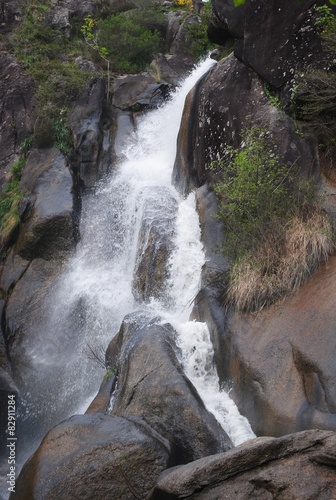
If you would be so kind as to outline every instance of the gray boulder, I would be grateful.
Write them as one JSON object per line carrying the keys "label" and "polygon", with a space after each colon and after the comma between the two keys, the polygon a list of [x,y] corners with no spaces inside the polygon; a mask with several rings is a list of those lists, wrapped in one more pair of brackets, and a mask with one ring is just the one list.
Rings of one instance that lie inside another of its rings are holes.
{"label": "gray boulder", "polygon": [[225,453],[203,458],[194,462],[164,472],[159,479],[152,493],[148,495],[147,500],[168,500],[188,498],[209,500],[222,499],[237,499],[241,500],[262,499],[296,500],[309,499],[330,499],[336,497],[336,434],[332,432],[313,430],[278,438],[259,438],[243,444]]}
{"label": "gray boulder", "polygon": [[177,203],[170,193],[168,189],[162,188],[156,188],[151,197],[147,199],[143,208],[143,212],[141,225],[139,233],[138,250],[134,274],[133,287],[133,294],[138,301],[147,303],[154,297],[161,300],[165,303],[169,303],[169,292],[166,285],[169,274],[169,258],[173,250],[172,241],[174,226],[174,222],[177,210]]}
{"label": "gray boulder", "polygon": [[118,384],[112,414],[124,416],[138,416],[142,418],[169,441],[172,447],[172,459],[174,464],[186,463],[209,454],[216,453],[229,449],[232,445],[227,435],[212,415],[208,413],[196,390],[184,374],[176,355],[176,346],[174,342],[174,332],[170,324],[160,324],[160,318],[151,318],[142,313],[132,313],[125,318],[119,333],[108,348],[107,365],[117,366]]}
{"label": "gray boulder", "polygon": [[[296,71],[307,66],[324,67],[325,63],[325,55],[322,49],[315,25],[316,16],[313,6],[326,4],[324,0],[305,0],[301,2],[292,2],[292,0],[284,0],[279,7],[277,0],[246,0],[245,6],[234,8],[232,0],[214,0],[212,4],[213,14],[208,33],[212,42],[225,44],[228,39],[232,38],[236,39],[234,51],[235,56],[251,68],[268,83],[277,88],[281,88],[285,83],[292,79]],[[336,12],[335,6],[329,6]]]}
{"label": "gray boulder", "polygon": [[97,181],[108,173],[111,159],[110,138],[110,130],[109,121],[105,116],[103,112],[104,107],[105,89],[104,81],[101,79],[92,79],[88,83],[81,96],[77,101],[74,109],[70,116],[69,121],[73,136],[75,155],[75,162],[74,169],[76,173],[76,179],[81,186],[87,188],[93,188]]}
{"label": "gray boulder", "polygon": [[295,163],[308,175],[316,172],[318,163],[317,152],[315,143],[308,139],[300,136],[292,119],[269,101],[264,91],[263,82],[254,72],[231,55],[221,61],[206,75],[197,84],[187,96],[178,139],[178,149],[173,174],[173,180],[179,189],[184,193],[209,181],[211,185],[217,178],[213,170],[207,169],[213,161],[218,160],[223,157],[227,145],[238,147],[241,141],[242,130],[250,126],[261,126],[270,132],[276,145],[281,163]]}
{"label": "gray boulder", "polygon": [[15,250],[23,259],[30,260],[37,258],[49,259],[53,257],[63,255],[74,247],[74,221],[73,184],[71,175],[65,158],[56,148],[48,150],[38,150],[31,153],[23,170],[20,185],[21,190],[25,198],[21,204],[21,227]]}
{"label": "gray boulder", "polygon": [[127,500],[144,498],[161,472],[169,466],[170,456],[169,443],[140,419],[111,416],[99,414],[87,414],[74,416],[58,425],[47,434],[38,449],[24,466],[17,481],[15,494],[10,497],[16,500],[70,500],[75,499],[88,500],[94,498],[104,500],[110,499]]}

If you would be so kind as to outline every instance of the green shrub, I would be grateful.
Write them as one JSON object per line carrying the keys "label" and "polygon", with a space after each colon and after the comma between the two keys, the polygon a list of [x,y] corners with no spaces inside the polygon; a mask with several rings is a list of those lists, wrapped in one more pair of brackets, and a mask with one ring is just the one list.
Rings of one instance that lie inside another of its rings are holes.
{"label": "green shrub", "polygon": [[164,40],[162,35],[159,30],[163,22],[163,17],[154,10],[137,9],[125,13],[121,13],[110,17],[105,20],[99,22],[99,44],[106,47],[112,71],[129,73],[138,72],[144,70],[156,53],[164,50]]}
{"label": "green shrub", "polygon": [[232,266],[230,271],[227,298],[229,303],[234,305],[240,310],[255,310],[298,288],[311,273],[334,250],[334,237],[331,223],[318,207],[319,200],[314,182],[301,178],[296,165],[282,165],[269,133],[257,127],[244,130],[242,136],[242,146],[238,149],[228,148],[225,157],[219,162],[215,162],[211,167],[219,170],[222,179],[213,186],[219,202],[218,219],[223,222],[225,229],[225,242],[221,251],[232,259]]}
{"label": "green shrub", "polygon": [[209,52],[209,51],[214,49],[217,46],[208,40],[207,29],[210,21],[211,11],[211,2],[205,2],[200,16],[200,22],[196,23],[193,23],[187,27],[189,37],[187,50],[191,52],[196,59],[200,59],[206,56]]}

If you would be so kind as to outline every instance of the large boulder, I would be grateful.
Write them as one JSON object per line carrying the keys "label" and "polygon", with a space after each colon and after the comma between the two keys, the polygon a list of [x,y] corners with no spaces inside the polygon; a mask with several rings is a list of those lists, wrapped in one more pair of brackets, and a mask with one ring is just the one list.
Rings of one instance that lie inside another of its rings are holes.
{"label": "large boulder", "polygon": [[276,145],[281,162],[290,164],[295,163],[307,174],[316,173],[318,164],[316,146],[311,140],[301,137],[292,119],[276,106],[271,103],[266,96],[262,80],[250,69],[231,55],[221,61],[206,75],[197,84],[187,96],[178,139],[178,148],[173,175],[174,182],[179,188],[184,193],[209,181],[217,180],[212,170],[207,169],[212,162],[223,158],[227,145],[238,147],[241,141],[241,133],[245,128],[257,125],[269,131]]}
{"label": "large boulder", "polygon": [[153,486],[157,477],[170,463],[170,448],[168,442],[146,424],[143,420],[136,418],[126,418],[97,414],[87,414],[74,416],[58,425],[48,433],[35,453],[24,466],[17,481],[15,493],[10,496],[16,500],[68,500],[75,499],[88,500],[94,498],[104,500],[110,499],[127,500],[143,498]]}
{"label": "large boulder", "polygon": [[332,498],[336,497],[336,434],[332,432],[313,430],[278,438],[260,438],[250,441],[231,450],[227,453],[206,457],[186,465],[165,471],[159,479],[152,493],[148,496],[148,500],[168,500],[188,498],[209,500],[222,499],[236,499],[243,500],[276,498],[280,500],[291,500]]}
{"label": "large boulder", "polygon": [[168,324],[160,324],[160,318],[151,318],[142,313],[133,313],[125,318],[119,333],[109,346],[107,364],[117,366],[118,385],[119,390],[115,392],[115,400],[112,413],[116,415],[141,417],[168,440],[172,447],[174,464],[186,463],[206,455],[226,450],[232,446],[229,438],[212,415],[208,413],[196,390],[184,374],[177,357],[173,328]]}
{"label": "large boulder", "polygon": [[[314,7],[325,4],[325,0],[304,0],[300,2],[294,2],[290,0],[283,0],[280,7],[277,0],[246,0],[246,4],[236,9],[232,0],[212,0],[213,18],[209,28],[210,39],[217,43],[225,44],[228,39],[233,38],[237,39],[234,50],[235,56],[251,68],[268,83],[277,88],[281,87],[288,81],[292,79],[296,71],[310,65],[325,67],[325,58],[315,25],[316,15]],[[329,6],[336,12],[335,7]]]}
{"label": "large boulder", "polygon": [[152,189],[152,195],[146,199],[144,204],[141,225],[139,233],[138,249],[134,274],[133,285],[133,294],[138,301],[148,303],[153,298],[159,299],[167,304],[169,301],[169,290],[167,290],[167,279],[169,275],[169,261],[173,248],[172,241],[174,229],[174,221],[176,217],[177,207],[176,199],[172,196],[169,190],[165,188]]}
{"label": "large boulder", "polygon": [[31,153],[23,170],[20,185],[24,198],[20,203],[21,221],[20,233],[16,245],[16,251],[23,259],[30,260],[37,258],[48,259],[63,255],[74,247],[75,241],[73,186],[72,176],[69,170],[66,158],[55,148],[45,150],[38,150]]}
{"label": "large boulder", "polygon": [[231,353],[230,360],[223,358],[223,366],[228,378],[234,381],[236,403],[241,410],[249,419],[256,434],[277,435],[311,428],[336,429],[336,367],[334,361],[336,354],[336,341],[334,333],[334,327],[336,319],[333,298],[336,288],[336,258],[332,257],[327,264],[323,265],[307,283],[293,296],[257,314],[245,315],[235,314],[226,319],[227,328],[221,340],[223,353],[229,348]]}
{"label": "large boulder", "polygon": [[111,159],[110,134],[109,120],[105,117],[104,110],[105,86],[103,79],[92,79],[88,83],[81,96],[76,102],[76,106],[70,116],[69,121],[73,136],[75,155],[75,170],[77,174],[76,178],[81,186],[92,189],[98,180],[108,173]]}

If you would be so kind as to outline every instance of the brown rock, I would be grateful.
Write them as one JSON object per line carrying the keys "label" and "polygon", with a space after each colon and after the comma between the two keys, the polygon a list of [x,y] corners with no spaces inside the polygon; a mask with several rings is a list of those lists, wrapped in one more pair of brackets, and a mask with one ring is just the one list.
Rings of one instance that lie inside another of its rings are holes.
{"label": "brown rock", "polygon": [[58,425],[48,433],[35,453],[24,466],[17,481],[15,494],[10,497],[16,500],[69,500],[76,499],[87,500],[95,498],[103,500],[114,499],[127,500],[144,498],[153,485],[158,475],[169,466],[170,449],[167,441],[140,419],[125,418],[98,414],[87,414],[74,416]]}
{"label": "brown rock", "polygon": [[117,366],[118,386],[120,390],[115,392],[115,401],[112,414],[127,416],[138,416],[145,419],[154,429],[165,437],[171,444],[173,452],[173,464],[185,463],[200,457],[229,449],[232,445],[227,435],[212,415],[207,412],[201,399],[193,386],[184,374],[175,352],[174,332],[170,324],[160,325],[160,318],[152,318],[140,312],[126,316],[119,333],[114,339],[109,349],[108,365]]}
{"label": "brown rock", "polygon": [[235,381],[237,403],[241,410],[249,419],[256,433],[278,435],[299,430],[313,428],[336,429],[336,368],[335,364],[336,346],[334,327],[336,319],[333,298],[336,291],[336,258],[332,257],[327,264],[322,266],[308,282],[292,297],[288,298],[281,303],[254,315],[234,315],[228,322],[227,335],[223,340],[223,348],[231,346],[232,357],[227,370]]}
{"label": "brown rock", "polygon": [[233,449],[228,452],[204,458],[188,464],[166,471],[159,479],[153,491],[146,499],[150,500],[169,500],[187,498],[210,500],[225,499],[237,499],[241,500],[262,499],[296,500],[309,499],[330,499],[336,497],[336,434],[332,432],[313,430],[282,437],[278,439],[270,438],[259,438],[248,442]]}

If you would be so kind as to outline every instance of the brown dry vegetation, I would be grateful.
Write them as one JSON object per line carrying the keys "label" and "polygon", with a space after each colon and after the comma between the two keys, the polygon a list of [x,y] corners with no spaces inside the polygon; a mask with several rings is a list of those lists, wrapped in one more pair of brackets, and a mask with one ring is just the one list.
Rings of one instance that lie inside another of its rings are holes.
{"label": "brown dry vegetation", "polygon": [[232,266],[227,294],[227,303],[234,306],[238,311],[256,311],[297,290],[311,275],[321,263],[325,262],[335,249],[335,243],[333,233],[333,226],[329,217],[319,209],[315,209],[305,220],[296,216],[288,222],[283,232],[275,230],[272,234],[267,235],[263,242],[252,252],[246,254],[236,262]]}

